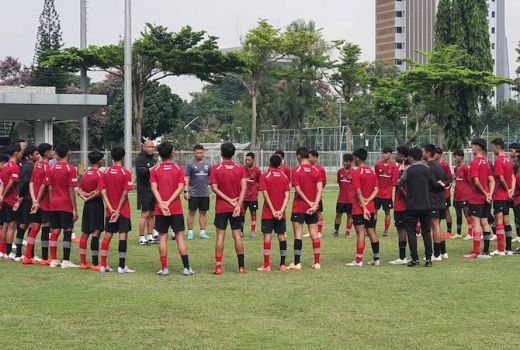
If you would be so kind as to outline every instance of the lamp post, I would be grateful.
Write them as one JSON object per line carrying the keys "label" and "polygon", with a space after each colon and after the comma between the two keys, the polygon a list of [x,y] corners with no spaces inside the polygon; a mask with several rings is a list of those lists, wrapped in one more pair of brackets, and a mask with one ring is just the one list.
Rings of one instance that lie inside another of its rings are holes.
{"label": "lamp post", "polygon": [[131,0],[125,0],[125,17],[124,15],[125,23],[124,48],[124,138],[125,160],[125,166],[130,169],[132,168],[132,62],[131,23]]}
{"label": "lamp post", "polygon": [[[88,116],[84,116],[81,120],[80,147],[81,155],[80,159],[83,164],[84,170],[87,166],[88,138]],[[80,48],[85,49],[87,45],[87,21],[86,17],[87,7],[87,0],[80,0]],[[82,94],[87,94],[87,73],[85,68],[82,68],[80,74],[80,86]]]}

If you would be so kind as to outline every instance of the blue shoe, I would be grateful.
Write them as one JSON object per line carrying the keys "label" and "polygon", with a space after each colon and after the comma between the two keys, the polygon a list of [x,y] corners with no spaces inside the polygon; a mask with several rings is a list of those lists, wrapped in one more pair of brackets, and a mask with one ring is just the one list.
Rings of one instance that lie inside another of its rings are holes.
{"label": "blue shoe", "polygon": [[187,237],[188,240],[193,240],[193,232],[188,232]]}
{"label": "blue shoe", "polygon": [[200,239],[210,239],[210,237],[205,233],[200,233],[199,236]]}

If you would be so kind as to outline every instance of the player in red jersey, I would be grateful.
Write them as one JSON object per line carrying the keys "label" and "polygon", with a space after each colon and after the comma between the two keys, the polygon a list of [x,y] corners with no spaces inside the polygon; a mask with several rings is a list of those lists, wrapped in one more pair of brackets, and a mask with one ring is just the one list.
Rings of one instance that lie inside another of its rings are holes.
{"label": "player in red jersey", "polygon": [[391,222],[390,212],[393,207],[392,199],[394,186],[393,182],[393,178],[397,165],[391,160],[393,149],[386,146],[383,150],[383,159],[375,164],[375,169],[378,179],[378,185],[379,191],[374,202],[376,210],[376,221],[377,219],[377,212],[379,209],[383,209],[385,213],[384,229],[383,236],[388,236],[388,232]]}
{"label": "player in red jersey", "polygon": [[131,230],[131,215],[128,197],[128,192],[133,189],[132,177],[130,171],[123,167],[123,160],[125,156],[125,150],[120,147],[114,147],[111,151],[111,156],[114,163],[103,173],[101,191],[105,207],[105,235],[101,247],[101,267],[100,272],[104,273],[112,271],[107,263],[108,253],[111,240],[114,234],[119,233],[119,260],[118,273],[123,274],[136,272],[126,265],[127,246],[128,234]]}
{"label": "player in red jersey", "polygon": [[271,272],[270,260],[272,233],[276,233],[278,237],[280,253],[280,258],[279,271],[288,271],[286,264],[287,244],[285,235],[286,231],[286,223],[285,212],[289,199],[290,184],[289,179],[280,169],[281,159],[277,154],[270,157],[270,168],[267,173],[261,175],[260,188],[264,196],[264,204],[262,210],[262,232],[264,235],[264,241],[263,245],[264,251],[264,265],[256,270],[260,272]]}
{"label": "player in red jersey", "polygon": [[292,181],[292,185],[295,189],[295,194],[293,203],[291,219],[295,238],[294,243],[294,253],[295,257],[294,262],[289,265],[289,269],[294,270],[301,270],[301,258],[303,230],[304,223],[307,225],[312,242],[314,254],[314,258],[313,269],[318,270],[321,268],[320,261],[321,246],[317,229],[319,202],[321,198],[323,189],[322,176],[318,170],[309,163],[309,152],[306,147],[299,147],[296,151],[296,155],[300,165],[293,170]]}
{"label": "player in red jersey", "polygon": [[[79,266],[74,264],[70,260],[72,233],[74,223],[78,218],[76,206],[76,196],[75,189],[77,185],[76,169],[69,162],[69,146],[65,144],[58,144],[55,149],[57,162],[48,170],[45,180],[45,185],[48,186],[51,213],[50,216],[51,235],[49,245],[51,256],[50,267],[74,268]],[[62,230],[64,234],[63,243],[63,261],[58,260],[57,254],[58,238]]]}
{"label": "player in red jersey", "polygon": [[[380,266],[379,243],[377,235],[375,231],[376,223],[376,210],[374,200],[378,192],[378,177],[374,170],[364,163],[369,155],[365,149],[361,148],[353,152],[355,163],[357,167],[354,172],[352,181],[356,194],[356,199],[353,204],[353,221],[357,236],[356,256],[354,261],[345,265],[351,267],[363,267],[363,258],[365,246],[365,234],[368,234],[370,239],[373,253],[373,260],[369,262],[369,265],[376,266]],[[394,176],[392,173],[392,181]]]}
{"label": "player in red jersey", "polygon": [[[323,189],[324,189],[327,183],[327,176],[326,172],[324,168],[318,161],[319,155],[316,150],[310,150],[309,153],[309,160],[310,164],[317,168],[321,175],[322,179]],[[323,206],[323,201],[321,198],[319,202],[318,213],[318,236],[321,238],[322,233],[324,225]]]}
{"label": "player in red jersey", "polygon": [[[104,206],[101,192],[103,183],[102,179],[103,175],[99,169],[102,165],[104,155],[98,151],[91,151],[88,155],[90,166],[83,174],[80,181],[77,192],[79,197],[84,200],[84,204],[82,216],[82,233],[79,246],[80,258],[80,267],[83,269],[90,269],[94,271],[98,271],[102,268],[99,262],[99,242],[101,233],[104,231]],[[92,264],[88,264],[86,255],[88,239],[90,235],[92,235],[90,248],[92,256]]]}
{"label": "player in red jersey", "polygon": [[[509,145],[509,151],[510,149],[509,155],[510,159],[513,164],[513,169],[515,176],[517,185],[520,180],[520,143],[513,143]],[[515,217],[515,225],[517,237],[511,240],[514,242],[520,242],[520,189],[518,185],[515,187],[515,191],[513,199],[513,205]]]}
{"label": "player in red jersey", "polygon": [[455,185],[454,196],[454,207],[456,212],[457,234],[451,237],[455,239],[461,238],[462,229],[463,215],[466,218],[468,230],[465,240],[471,240],[473,235],[472,222],[469,212],[468,204],[470,193],[470,169],[464,161],[464,153],[462,150],[458,150],[453,153],[453,159],[456,166],[454,172],[454,177],[453,177]]}
{"label": "player in red jersey", "polygon": [[[3,188],[4,188],[2,171],[5,165],[9,160],[9,156],[7,154],[1,153],[0,154],[0,194],[3,193]],[[4,233],[5,233],[3,229],[4,221],[4,211],[2,206],[0,203],[0,237],[4,237]],[[5,245],[5,241],[0,241],[0,259],[3,259],[5,256],[5,251],[6,247]]]}
{"label": "player in red jersey", "polygon": [[[487,144],[485,139],[476,139],[472,141],[472,151],[474,158],[470,166],[471,188],[470,186],[469,210],[473,224],[473,250],[471,253],[464,255],[464,258],[476,258],[487,259],[491,257],[489,253],[489,247],[491,236],[491,226],[489,225],[488,218],[491,208],[492,196],[494,192],[495,183],[487,157]],[[480,254],[480,244],[482,237],[482,231],[484,236],[484,249],[482,254]]]}
{"label": "player in red jersey", "polygon": [[493,199],[494,213],[496,225],[496,232],[498,249],[492,252],[491,255],[505,256],[513,254],[512,247],[512,230],[509,218],[510,202],[513,198],[516,185],[516,178],[513,173],[513,164],[506,156],[504,151],[505,145],[503,139],[494,139],[491,143],[493,152],[495,156],[494,168],[493,173],[495,181],[495,188],[493,194]]}
{"label": "player in red jersey", "polygon": [[398,165],[395,170],[393,180],[396,187],[394,205],[394,222],[398,235],[399,258],[388,263],[394,265],[404,265],[408,263],[406,257],[407,235],[405,216],[406,212],[406,186],[402,187],[397,187],[400,178],[405,171],[409,166],[408,155],[409,157],[409,147],[404,145],[397,147],[396,156],[396,162]]}
{"label": "player in red jersey", "polygon": [[[445,189],[446,207],[445,213],[445,217],[447,229],[444,235],[446,240],[452,238],[452,220],[450,208],[451,206],[451,185]],[[443,158],[443,149],[437,146],[435,150],[435,154],[434,159],[438,161],[444,172],[447,178],[452,179],[453,175],[452,170],[449,164]]]}
{"label": "player in red jersey", "polygon": [[289,178],[290,182],[291,180],[292,173],[290,169],[286,164],[284,160],[285,158],[285,154],[282,150],[278,150],[273,154],[275,154],[281,157],[282,163],[280,167],[280,170]]}
{"label": "player in red jersey", "polygon": [[159,236],[159,252],[161,264],[161,269],[157,274],[161,276],[169,275],[168,262],[168,231],[171,226],[174,233],[179,254],[184,268],[182,273],[185,277],[195,274],[189,264],[188,250],[184,233],[185,228],[182,203],[180,197],[183,191],[185,185],[184,170],[173,162],[173,146],[168,142],[163,142],[157,148],[161,161],[160,163],[151,169],[150,178],[151,188],[157,204],[155,208],[155,223]]}
{"label": "player in red jersey", "polygon": [[246,154],[245,160],[244,169],[246,176],[246,181],[247,187],[246,194],[244,200],[244,208],[245,210],[243,218],[242,229],[242,237],[245,221],[245,215],[249,209],[251,217],[250,234],[250,238],[254,239],[256,236],[257,214],[258,206],[258,195],[260,180],[262,173],[260,169],[255,165],[255,155],[252,151]]}
{"label": "player in red jersey", "polygon": [[352,177],[354,170],[352,167],[353,158],[352,154],[343,154],[343,167],[337,171],[337,181],[339,188],[339,190],[336,207],[336,214],[334,230],[331,236],[334,237],[338,237],[338,233],[340,226],[343,214],[347,214],[346,237],[350,237],[352,225],[352,207],[355,197],[355,192],[352,186]]}
{"label": "player in red jersey", "polygon": [[242,222],[241,213],[247,188],[246,179],[244,168],[232,161],[235,151],[235,146],[231,143],[223,143],[221,146],[221,152],[222,162],[213,166],[210,172],[209,182],[217,198],[215,206],[215,221],[216,233],[215,256],[216,266],[212,273],[218,275],[222,274],[222,259],[224,248],[224,242],[226,230],[229,222],[232,232],[238,261],[239,273],[243,274],[247,272],[245,268],[244,248],[241,235],[241,230]]}
{"label": "player in red jersey", "polygon": [[20,174],[20,167],[18,164],[22,157],[21,149],[19,144],[14,144],[9,147],[8,152],[9,159],[3,168],[2,173],[2,180],[3,186],[2,191],[0,194],[0,205],[3,209],[4,217],[3,229],[0,233],[0,251],[6,259],[13,260],[15,259],[15,254],[12,250],[12,247],[14,236],[19,218],[19,213],[18,208],[21,201],[18,197],[18,185]]}

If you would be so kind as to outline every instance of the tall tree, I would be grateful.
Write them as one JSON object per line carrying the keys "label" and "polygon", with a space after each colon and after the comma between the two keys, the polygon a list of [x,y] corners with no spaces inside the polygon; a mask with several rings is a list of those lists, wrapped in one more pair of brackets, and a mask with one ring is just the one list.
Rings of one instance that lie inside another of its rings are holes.
{"label": "tall tree", "polygon": [[454,23],[456,19],[454,15],[453,0],[440,0],[437,7],[437,15],[435,23],[435,46],[438,47],[449,45],[454,45],[456,41]]}

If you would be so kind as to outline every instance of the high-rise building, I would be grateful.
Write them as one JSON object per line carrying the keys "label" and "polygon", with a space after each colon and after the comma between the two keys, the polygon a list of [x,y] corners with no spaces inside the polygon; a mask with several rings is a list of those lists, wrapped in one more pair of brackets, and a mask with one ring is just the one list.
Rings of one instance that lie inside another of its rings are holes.
{"label": "high-rise building", "polygon": [[[492,54],[494,66],[494,74],[500,77],[510,78],[509,68],[508,47],[505,25],[505,0],[487,0],[488,6],[488,20]],[[496,87],[495,94],[493,99],[495,103],[510,99],[511,97],[511,86],[506,84]]]}

